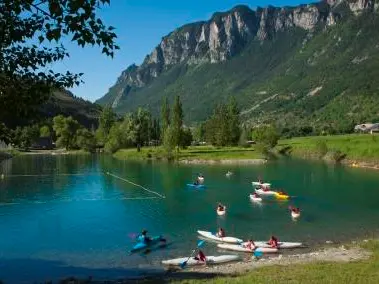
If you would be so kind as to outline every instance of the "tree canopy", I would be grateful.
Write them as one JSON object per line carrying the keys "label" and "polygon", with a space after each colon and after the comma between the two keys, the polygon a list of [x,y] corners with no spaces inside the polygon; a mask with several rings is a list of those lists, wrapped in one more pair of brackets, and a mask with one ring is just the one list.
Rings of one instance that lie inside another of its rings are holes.
{"label": "tree canopy", "polygon": [[0,110],[0,122],[18,115],[27,116],[49,97],[52,90],[71,86],[81,83],[81,74],[74,74],[68,71],[64,74],[54,72],[50,67],[52,63],[63,60],[69,56],[62,42],[63,38],[70,39],[82,47],[89,45],[98,45],[105,55],[113,57],[115,50],[119,48],[115,43],[116,35],[113,27],[105,25],[96,13],[103,5],[110,4],[110,0],[1,0],[0,5]]}

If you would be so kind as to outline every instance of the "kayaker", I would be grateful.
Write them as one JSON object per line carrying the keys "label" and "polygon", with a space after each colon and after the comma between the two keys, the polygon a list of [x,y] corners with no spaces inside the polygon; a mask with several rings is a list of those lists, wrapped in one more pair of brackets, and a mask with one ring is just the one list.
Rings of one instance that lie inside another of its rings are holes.
{"label": "kayaker", "polygon": [[278,248],[278,240],[275,236],[271,236],[271,237],[268,243],[272,248]]}
{"label": "kayaker", "polygon": [[141,233],[141,236],[140,234],[139,239],[145,243],[149,243],[151,240],[151,238],[147,236],[147,230],[143,230]]}
{"label": "kayaker", "polygon": [[258,177],[258,182],[261,184],[263,184],[263,179],[262,181],[261,177]]}
{"label": "kayaker", "polygon": [[252,251],[256,248],[255,243],[254,244],[253,240],[249,240],[245,245],[244,243],[244,247],[250,249]]}
{"label": "kayaker", "polygon": [[224,206],[220,203],[219,202],[217,209],[219,211],[224,211],[225,210],[225,206]]}
{"label": "kayaker", "polygon": [[197,186],[198,184],[199,186],[199,180],[197,178],[193,183],[193,185]]}
{"label": "kayaker", "polygon": [[225,231],[224,229],[220,227],[218,232],[217,235],[218,237],[222,238],[226,236]]}
{"label": "kayaker", "polygon": [[254,193],[253,196],[255,198],[260,198],[260,196],[256,193]]}
{"label": "kayaker", "polygon": [[196,260],[204,262],[206,265],[206,257],[204,253],[200,250],[198,250],[198,254],[193,258]]}

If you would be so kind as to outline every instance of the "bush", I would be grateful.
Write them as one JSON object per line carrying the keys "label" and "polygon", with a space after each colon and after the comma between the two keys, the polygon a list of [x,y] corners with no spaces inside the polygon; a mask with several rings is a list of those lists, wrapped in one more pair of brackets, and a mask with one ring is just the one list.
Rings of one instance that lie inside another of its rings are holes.
{"label": "bush", "polygon": [[325,156],[328,152],[328,148],[326,142],[323,140],[318,140],[316,143],[316,153],[317,153],[319,158],[321,158]]}

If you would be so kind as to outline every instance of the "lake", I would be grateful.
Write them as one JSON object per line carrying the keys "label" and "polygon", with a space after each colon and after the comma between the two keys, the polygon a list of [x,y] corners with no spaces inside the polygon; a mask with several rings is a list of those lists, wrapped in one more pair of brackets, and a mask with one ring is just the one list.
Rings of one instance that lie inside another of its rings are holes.
{"label": "lake", "polygon": [[[313,247],[328,240],[342,241],[365,237],[372,237],[377,234],[379,214],[379,175],[377,171],[350,168],[300,160],[282,159],[264,165],[236,166],[181,165],[162,162],[137,162],[116,160],[109,156],[83,155],[73,156],[32,155],[18,157],[0,163],[0,172],[6,175],[0,182],[0,280],[13,283],[31,280],[41,281],[69,276],[107,278],[114,278],[151,272],[161,271],[160,260],[189,255],[196,245],[198,229],[216,231],[218,226],[224,227],[227,234],[245,239],[266,240],[274,233],[280,240],[301,241]],[[270,199],[259,205],[252,203],[249,198],[252,188],[251,182],[256,180],[258,175],[272,184],[274,188],[282,188],[295,198],[290,201],[278,201]],[[169,247],[145,255],[127,253],[135,242],[134,237],[143,229],[147,229],[152,236],[161,234],[168,239]],[[205,177],[206,190],[187,189],[186,184],[193,180],[201,172]],[[302,208],[302,216],[296,223],[291,219],[288,209],[289,204]],[[202,251],[209,255],[220,254],[215,245],[208,241]],[[218,217],[215,210],[218,201],[227,205],[227,215]],[[164,199],[143,189],[106,173],[115,175],[165,196]],[[228,179],[224,174],[230,169],[235,174]]]}

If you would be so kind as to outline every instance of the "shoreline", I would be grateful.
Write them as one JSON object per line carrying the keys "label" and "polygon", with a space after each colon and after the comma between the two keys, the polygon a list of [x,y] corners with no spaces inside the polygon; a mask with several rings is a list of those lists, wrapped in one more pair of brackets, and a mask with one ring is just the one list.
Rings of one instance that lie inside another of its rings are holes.
{"label": "shoreline", "polygon": [[[299,265],[314,264],[343,263],[350,263],[370,260],[373,256],[373,252],[363,248],[354,241],[344,245],[336,246],[332,244],[314,251],[304,253],[276,255],[259,259],[252,259],[250,254],[246,254],[240,261],[216,265],[209,265],[193,267],[182,269],[176,266],[170,267],[166,265],[165,271],[133,277],[126,277],[122,279],[114,279],[102,280],[89,278],[85,279],[81,279],[73,277],[62,279],[60,283],[106,283],[110,284],[135,283],[145,282],[150,283],[154,283],[158,282],[163,283],[174,281],[188,281],[189,279],[206,281],[208,279],[214,279],[228,277],[243,277],[259,269],[266,267],[287,267]],[[368,240],[364,240],[363,243],[368,243]]]}
{"label": "shoreline", "polygon": [[214,165],[212,164],[232,165],[240,164],[257,165],[261,165],[267,163],[267,159],[240,159],[236,158],[234,159],[180,159],[179,158],[178,163],[183,164],[209,164]]}
{"label": "shoreline", "polygon": [[250,259],[247,261],[242,261],[233,263],[211,266],[189,268],[188,271],[199,272],[208,272],[217,273],[222,276],[241,275],[253,271],[253,270],[261,267],[278,265],[283,266],[288,266],[296,264],[304,264],[316,262],[340,262],[344,263],[347,262],[365,260],[369,259],[372,253],[355,245],[350,248],[346,248],[345,244],[338,247],[328,247],[305,253],[289,254],[280,254],[276,256],[270,256],[266,258],[258,259]]}

